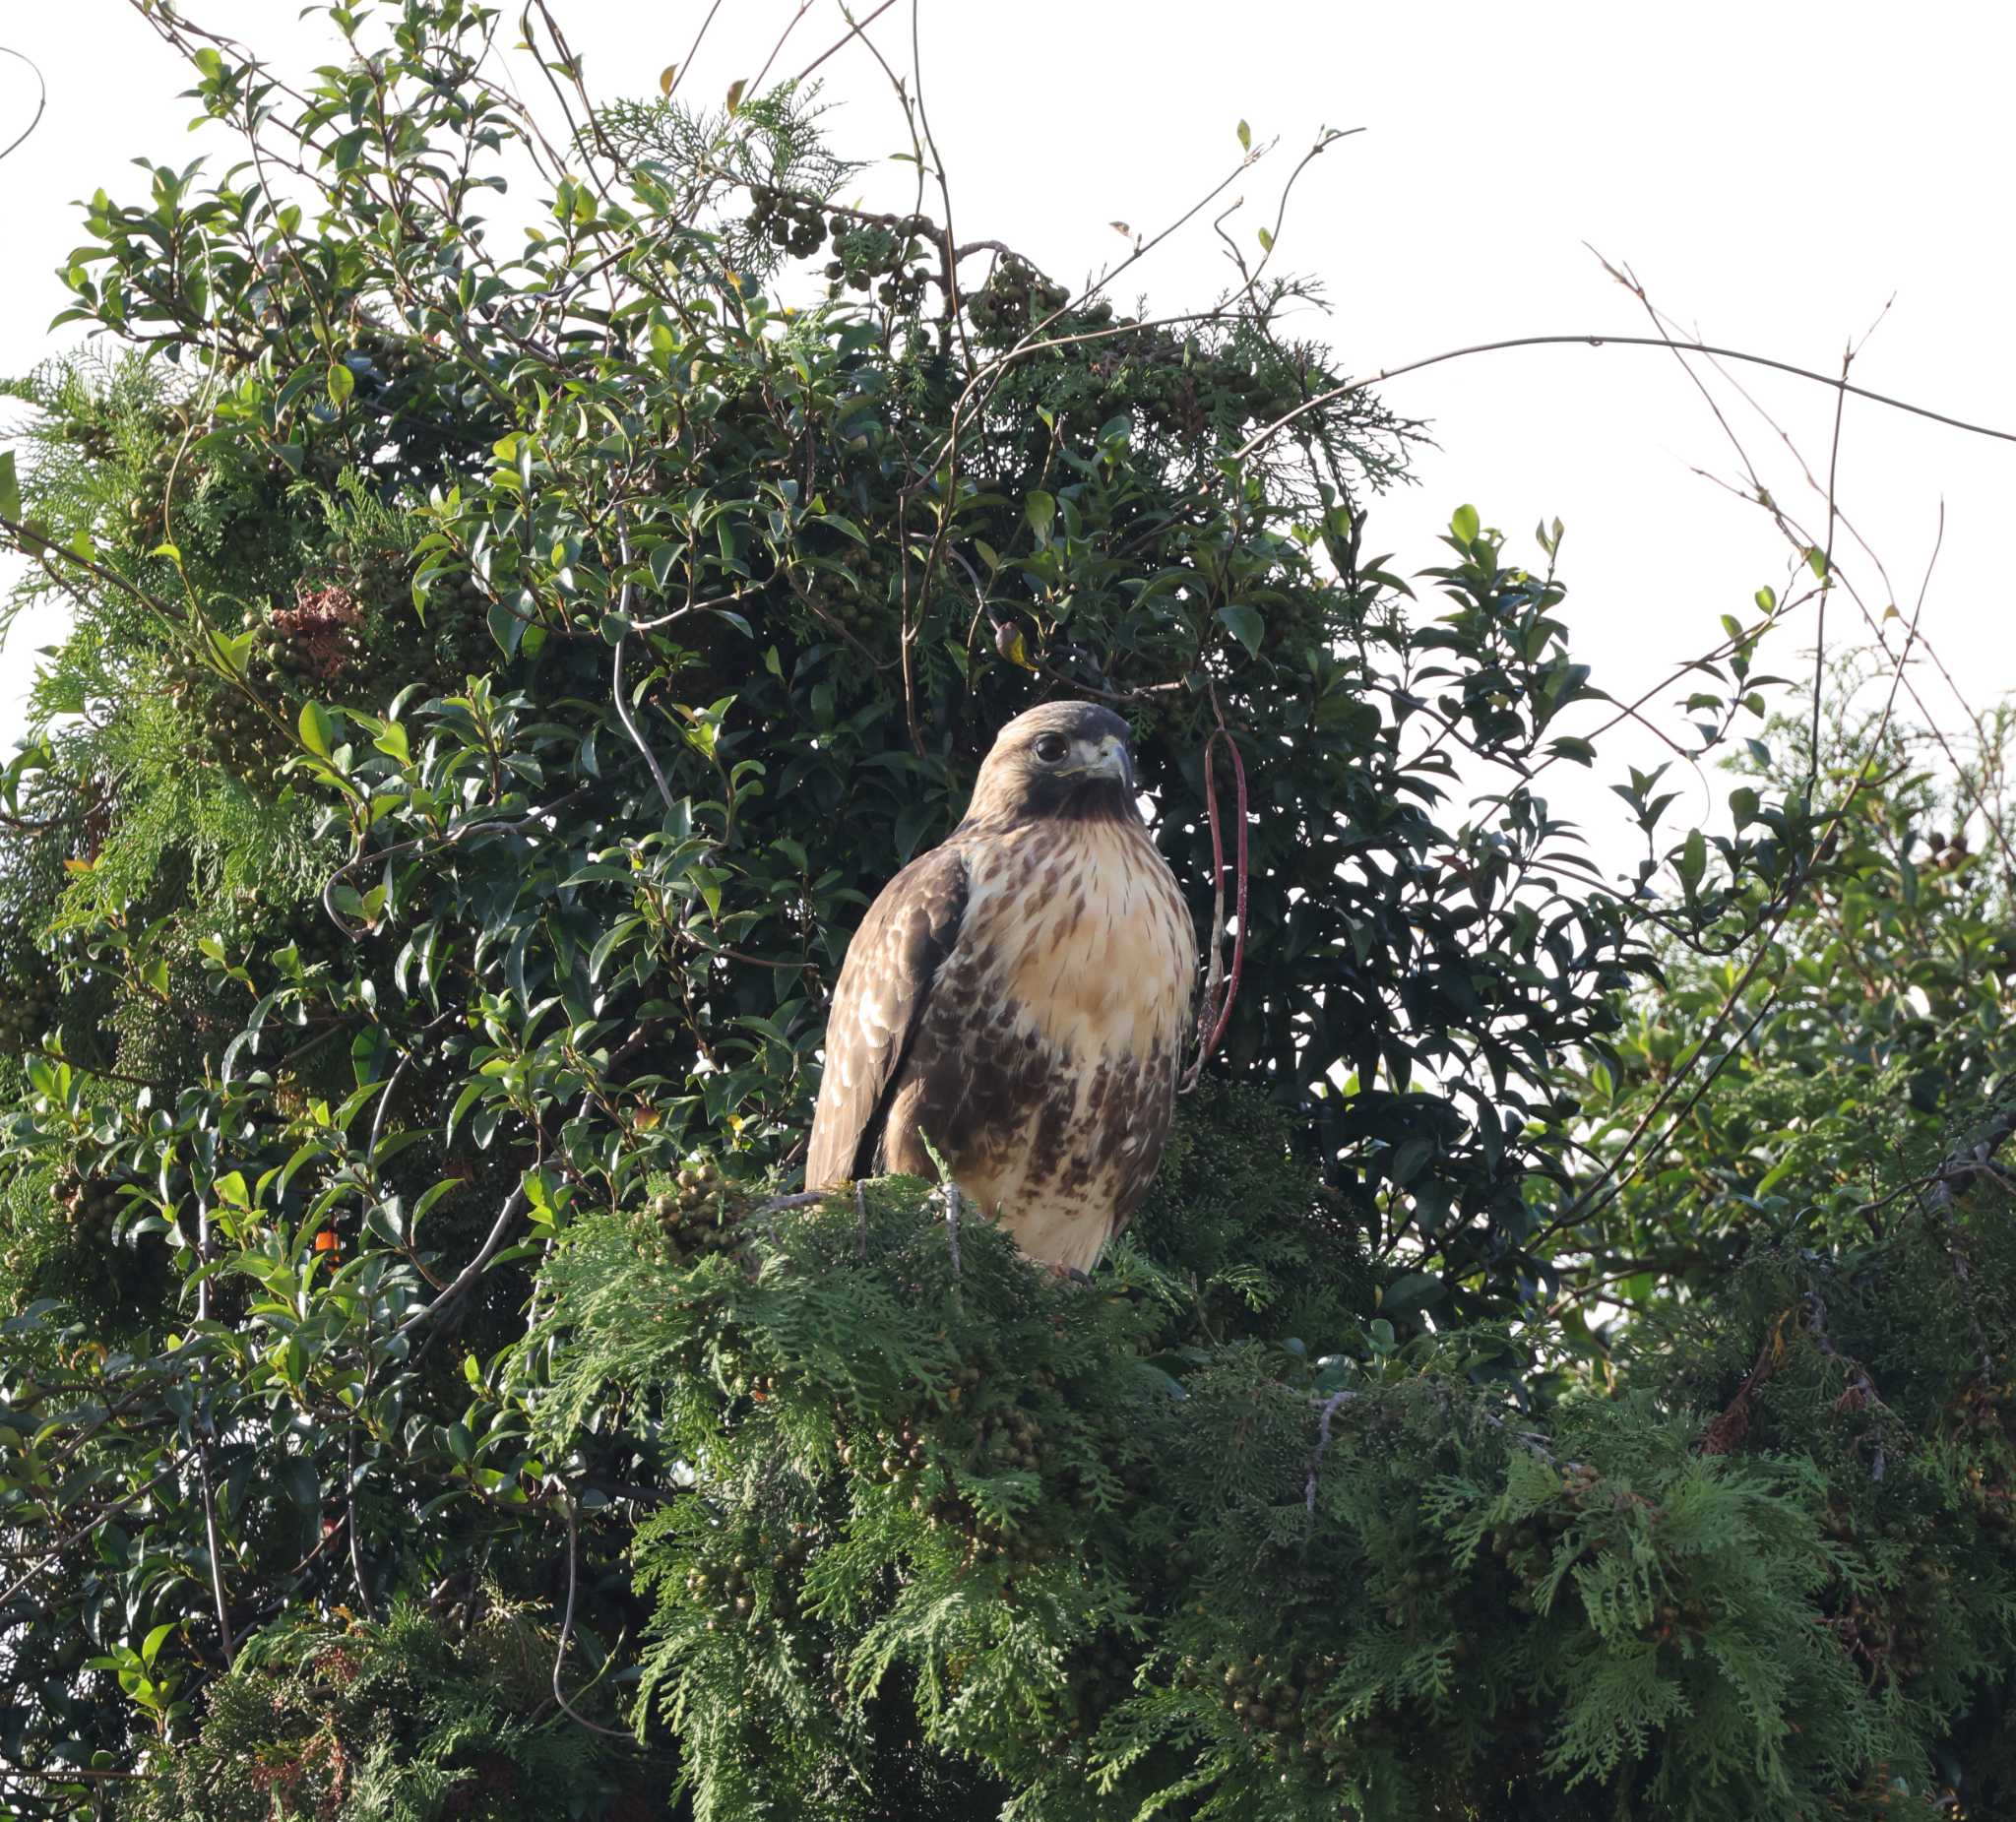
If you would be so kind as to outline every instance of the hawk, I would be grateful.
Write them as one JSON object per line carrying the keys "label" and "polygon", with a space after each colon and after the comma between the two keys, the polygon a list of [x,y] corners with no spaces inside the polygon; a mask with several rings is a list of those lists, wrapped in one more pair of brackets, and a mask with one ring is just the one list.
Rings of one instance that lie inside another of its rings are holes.
{"label": "hawk", "polygon": [[936,1177],[926,1139],[938,1150],[962,1195],[1010,1229],[1023,1253],[1061,1272],[1088,1270],[1141,1203],[1166,1146],[1190,1008],[1197,947],[1186,906],[1137,808],[1126,722],[1098,705],[1059,701],[1031,710],[1003,726],[981,768],[969,811],[949,839],[903,869],[876,898],[850,943],[834,998],[805,1177],[815,1191],[884,1171]]}

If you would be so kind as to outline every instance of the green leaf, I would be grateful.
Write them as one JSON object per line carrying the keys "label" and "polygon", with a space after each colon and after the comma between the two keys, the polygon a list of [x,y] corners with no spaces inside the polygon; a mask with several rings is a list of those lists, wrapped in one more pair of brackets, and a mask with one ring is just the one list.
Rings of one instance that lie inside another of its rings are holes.
{"label": "green leaf", "polygon": [[342,360],[331,361],[327,371],[327,387],[330,398],[340,405],[347,401],[354,392],[355,378],[351,369]]}
{"label": "green leaf", "polygon": [[598,981],[608,959],[618,945],[636,933],[645,920],[640,916],[632,915],[621,918],[594,944],[589,966],[589,976],[592,981]]}
{"label": "green leaf", "polygon": [[16,457],[12,450],[0,451],[0,517],[19,524],[22,514],[22,504],[16,469]]}
{"label": "green leaf", "polygon": [[302,705],[297,720],[297,728],[302,744],[317,757],[328,761],[341,737],[340,723],[334,715],[320,703],[310,699]]}
{"label": "green leaf", "polygon": [[1431,1140],[1417,1137],[1405,1141],[1394,1152],[1388,1174],[1395,1184],[1404,1186],[1410,1183],[1434,1154],[1435,1147]]}
{"label": "green leaf", "polygon": [[1461,542],[1467,544],[1475,540],[1479,534],[1480,524],[1479,515],[1474,506],[1467,504],[1458,507],[1450,523],[1451,533]]}
{"label": "green leaf", "polygon": [[1434,1304],[1444,1296],[1446,1288],[1438,1275],[1427,1273],[1411,1273],[1403,1276],[1386,1287],[1380,1300],[1380,1309],[1393,1314],[1404,1314]]}
{"label": "green leaf", "polygon": [[1241,119],[1237,122],[1236,131],[1238,141],[1243,151],[1250,152],[1251,144],[1251,131],[1247,121]]}
{"label": "green leaf", "polygon": [[866,534],[851,519],[837,513],[812,514],[812,522],[830,526],[864,548],[869,548],[869,540]]}
{"label": "green leaf", "polygon": [[1676,871],[1690,897],[1695,891],[1706,870],[1706,843],[1702,832],[1698,828],[1689,832],[1680,854],[1675,863]]}
{"label": "green leaf", "polygon": [[1055,498],[1048,492],[1040,489],[1030,491],[1026,501],[1026,515],[1040,548],[1048,547],[1056,510]]}
{"label": "green leaf", "polygon": [[515,656],[528,630],[528,620],[500,599],[492,603],[485,616],[485,624],[492,637],[508,658]]}
{"label": "green leaf", "polygon": [[1219,609],[1216,616],[1239,642],[1252,657],[1258,656],[1260,642],[1265,630],[1265,623],[1261,614],[1251,606],[1231,604]]}
{"label": "green leaf", "polygon": [[465,1186],[463,1179],[456,1177],[448,1177],[436,1182],[414,1202],[409,1220],[410,1232],[417,1227],[420,1221],[434,1205],[445,1196]]}

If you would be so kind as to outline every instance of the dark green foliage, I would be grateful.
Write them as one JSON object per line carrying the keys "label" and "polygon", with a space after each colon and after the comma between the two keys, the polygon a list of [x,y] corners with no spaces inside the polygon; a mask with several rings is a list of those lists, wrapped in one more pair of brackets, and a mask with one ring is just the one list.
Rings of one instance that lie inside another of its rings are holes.
{"label": "dark green foliage", "polygon": [[[964,1813],[1084,1819],[1176,1805],[1194,1816],[1743,1817],[1878,1815],[1892,1794],[1990,1780],[1993,1751],[1940,1736],[1997,1684],[2016,1648],[2006,1392],[1984,1397],[1977,1346],[2007,1355],[2016,1304],[1954,1274],[1945,1236],[1922,1231],[1850,1272],[1759,1259],[1723,1307],[1682,1314],[1620,1398],[1573,1397],[1537,1418],[1475,1384],[1476,1340],[1422,1341],[1400,1357],[1363,1347],[1300,1372],[1273,1309],[1227,1322],[1126,1262],[1086,1289],[1024,1266],[992,1229],[962,1230],[958,1271],[936,1200],[899,1183],[742,1226],[742,1253],[670,1268],[648,1222],[578,1224],[544,1273],[557,1373],[535,1429],[597,1454],[596,1425],[687,1464],[691,1487],[637,1534],[641,1584],[657,1601],[643,1692],[679,1733],[698,1816],[919,1815],[952,1799],[910,1783],[921,1764],[979,1776]],[[1242,1184],[1259,1250],[1298,1251],[1309,1188],[1279,1168],[1267,1192]],[[2002,1234],[1967,1242],[1988,1283],[2016,1283]],[[1762,1336],[1769,1367],[1743,1392]]]}
{"label": "dark green foliage", "polygon": [[[1911,860],[1925,794],[1850,739],[1820,803],[1781,724],[1731,837],[1664,841],[1658,775],[1619,786],[1647,839],[1631,892],[1595,882],[1544,795],[1546,768],[1597,757],[1556,719],[1601,694],[1567,650],[1554,527],[1530,569],[1472,507],[1454,513],[1425,601],[1362,538],[1416,433],[1285,327],[1308,288],[1261,270],[1200,321],[1147,321],[925,218],[849,209],[809,93],[611,104],[555,145],[486,73],[507,20],[459,0],[329,13],[342,46],[296,97],[158,7],[233,155],[88,204],[88,241],[61,276],[77,315],[130,350],[37,370],[23,443],[0,459],[0,531],[74,613],[36,687],[37,734],[0,775],[0,1757],[27,1811],[81,1814],[72,1773],[135,1775],[143,1813],[222,1817],[251,1791],[219,1768],[267,1765],[266,1798],[344,1815],[702,1812],[711,1816],[1835,1817],[2005,1790],[2009,1586],[2005,1212],[1974,1174],[1924,1209],[1925,1164],[2004,1098],[2003,892],[1977,867]],[[1127,713],[1158,833],[1204,929],[1213,904],[1206,742],[1235,741],[1252,789],[1244,983],[1148,1205],[1088,1286],[1055,1283],[914,1182],[792,1204],[827,996],[859,910],[900,864],[954,826],[995,726],[1038,698],[1092,695]],[[1733,1061],[1716,1011],[1762,920],[1785,1008]],[[1769,705],[1736,626],[1701,753]],[[1728,1067],[1643,1158],[1629,1135],[1690,1055]],[[505,253],[485,218],[536,167],[538,223]],[[1626,1351],[1576,1309],[1609,1289],[1650,1328]],[[556,82],[576,74],[541,9],[518,23]],[[1458,803],[1460,750],[1506,787]]]}
{"label": "dark green foliage", "polygon": [[625,1792],[606,1747],[551,1708],[552,1627],[535,1615],[489,1603],[478,1594],[470,1612],[445,1621],[410,1605],[396,1606],[383,1625],[298,1622],[272,1627],[212,1691],[202,1731],[121,1814],[142,1822],[432,1822],[438,1817],[506,1822],[522,1817],[603,1818],[635,1810],[641,1791]]}

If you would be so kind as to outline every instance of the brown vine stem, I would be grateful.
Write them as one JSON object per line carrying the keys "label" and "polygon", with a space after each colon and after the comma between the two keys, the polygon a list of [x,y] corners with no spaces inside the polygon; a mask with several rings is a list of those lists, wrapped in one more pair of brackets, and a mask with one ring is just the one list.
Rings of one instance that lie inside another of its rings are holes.
{"label": "brown vine stem", "polygon": [[558,1639],[551,1679],[551,1692],[560,1710],[578,1725],[598,1735],[628,1740],[633,1737],[627,1731],[604,1727],[580,1714],[570,1703],[562,1687],[562,1671],[573,1632],[578,1581],[578,1526],[573,1498],[563,1492],[560,1507],[567,1529],[568,1549],[567,1564],[567,1595],[563,1620]]}

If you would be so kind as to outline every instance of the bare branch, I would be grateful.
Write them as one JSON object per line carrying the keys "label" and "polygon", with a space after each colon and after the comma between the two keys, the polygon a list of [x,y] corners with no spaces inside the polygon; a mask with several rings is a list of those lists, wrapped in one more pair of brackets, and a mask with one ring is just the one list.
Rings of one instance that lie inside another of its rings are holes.
{"label": "bare branch", "polygon": [[1656,347],[1695,352],[1749,363],[1797,377],[1972,434],[2016,443],[2016,432],[1970,421],[1768,356],[1705,343],[1669,338],[1595,333],[1539,335],[1505,339],[1449,349],[1343,383],[1315,396],[1261,429],[1233,452],[1232,461],[1243,460],[1300,417],[1352,395],[1400,376],[1456,359],[1521,347],[1562,346]]}

